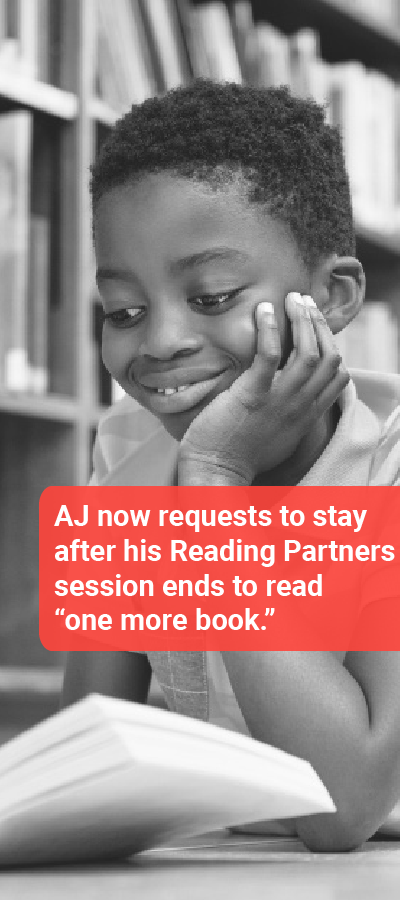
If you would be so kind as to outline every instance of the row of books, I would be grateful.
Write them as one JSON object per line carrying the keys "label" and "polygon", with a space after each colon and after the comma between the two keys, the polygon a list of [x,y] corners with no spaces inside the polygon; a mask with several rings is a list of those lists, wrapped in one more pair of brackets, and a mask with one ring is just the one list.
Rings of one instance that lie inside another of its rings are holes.
{"label": "row of books", "polygon": [[61,8],[60,0],[0,0],[0,71],[17,76],[58,84],[59,79]]}
{"label": "row of books", "polygon": [[340,127],[343,137],[345,154],[352,188],[355,216],[365,225],[393,234],[400,230],[400,85],[381,72],[367,70],[360,62],[353,61],[329,64],[320,57],[318,33],[310,29],[304,29],[288,37],[267,22],[254,23],[250,0],[240,0],[229,7],[219,1],[194,6],[186,0],[134,0],[97,0],[99,15],[98,85],[102,98],[117,112],[124,112],[134,102],[140,102],[155,93],[185,83],[194,76],[268,87],[287,84],[295,94],[305,97],[310,96],[327,107],[327,120]]}
{"label": "row of books", "polygon": [[[49,206],[52,194],[51,173],[51,145],[37,124],[34,129],[33,115],[25,110],[0,114],[0,301],[2,326],[0,330],[0,386],[6,389],[39,393],[46,391],[48,386],[48,341],[51,229],[52,224]],[[35,178],[30,177],[34,168]]]}
{"label": "row of books", "polygon": [[399,0],[344,0],[344,4],[350,11],[362,16],[370,17],[374,22],[400,25],[400,4]]}

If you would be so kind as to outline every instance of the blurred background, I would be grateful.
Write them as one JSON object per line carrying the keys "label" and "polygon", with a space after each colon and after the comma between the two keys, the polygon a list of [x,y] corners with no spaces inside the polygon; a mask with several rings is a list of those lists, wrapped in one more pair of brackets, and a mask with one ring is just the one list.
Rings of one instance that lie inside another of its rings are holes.
{"label": "blurred background", "polygon": [[236,2],[191,2],[187,0],[0,0],[0,489],[0,742],[56,709],[61,682],[62,655],[45,651],[38,638],[38,506],[40,494],[49,485],[85,484],[90,474],[92,445],[99,415],[119,395],[100,358],[101,314],[95,287],[88,192],[88,168],[114,121],[134,103],[200,76],[265,86],[289,84],[293,92],[327,104],[327,119],[341,128],[353,196],[359,255],[367,273],[367,303],[361,316],[349,329],[340,346],[348,365],[390,372],[398,372],[400,321],[400,0],[240,0]]}

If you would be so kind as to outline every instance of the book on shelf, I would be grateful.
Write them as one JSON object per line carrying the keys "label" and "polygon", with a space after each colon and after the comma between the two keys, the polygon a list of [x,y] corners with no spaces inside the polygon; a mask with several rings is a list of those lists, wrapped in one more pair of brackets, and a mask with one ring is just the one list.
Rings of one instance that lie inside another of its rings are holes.
{"label": "book on shelf", "polygon": [[355,217],[364,224],[388,233],[394,232],[397,226],[396,219],[397,213],[395,195],[396,174],[400,163],[400,144],[396,130],[396,107],[398,87],[383,73],[368,71],[358,62],[334,64],[331,68],[329,96],[332,120],[339,128],[342,134],[345,157],[350,180]]}
{"label": "book on shelf", "polygon": [[196,77],[210,78],[216,81],[224,81],[242,83],[243,79],[230,18],[227,8],[223,2],[212,2],[193,7],[183,3],[179,4],[183,21],[184,29],[186,24],[186,37],[193,70]]}
{"label": "book on shelf", "polygon": [[372,23],[378,23],[383,22],[389,24],[399,24],[400,14],[400,5],[399,0],[346,0],[346,5],[350,11],[372,20]]}
{"label": "book on shelf", "polygon": [[[292,92],[297,96],[304,98],[308,98],[312,97],[317,100],[317,94],[321,93],[319,83],[317,86],[315,70],[320,58],[319,35],[312,29],[304,28],[294,34],[289,38],[290,58],[290,75]],[[326,98],[322,91],[321,102],[324,102]]]}
{"label": "book on shelf", "polygon": [[395,119],[394,123],[395,143],[395,166],[394,189],[394,230],[396,234],[400,234],[400,84],[396,84],[395,87],[394,97]]}
{"label": "book on shelf", "polygon": [[179,17],[181,28],[188,54],[191,70],[195,78],[212,78],[203,38],[198,20],[197,13],[190,0],[176,0],[177,9]]}
{"label": "book on shelf", "polygon": [[54,237],[54,204],[57,193],[55,178],[55,135],[45,120],[26,111],[15,111],[0,114],[0,273],[2,318],[3,324],[0,334],[0,385],[5,390],[44,394],[48,387],[48,342],[51,260],[52,241]]}
{"label": "book on shelf", "polygon": [[[36,22],[37,70],[37,79],[56,85],[60,85],[60,59],[62,51],[62,40],[61,36],[62,20],[62,0],[35,0],[37,9]],[[28,4],[31,0],[24,0]]]}
{"label": "book on shelf", "polygon": [[157,89],[154,71],[138,0],[115,0],[111,3],[107,0],[97,0],[97,89],[101,98],[116,112],[121,114],[129,110],[133,103],[140,103],[155,93]]}
{"label": "book on shelf", "polygon": [[58,83],[58,61],[55,57],[59,55],[60,46],[56,46],[61,14],[60,0],[0,0],[0,68],[21,77],[49,82]]}
{"label": "book on shelf", "polygon": [[27,351],[27,303],[30,199],[30,168],[32,137],[32,114],[25,111],[15,111],[0,114],[0,272],[2,319],[2,327],[0,331],[0,382],[3,388],[22,391],[27,389],[29,382],[29,371]]}
{"label": "book on shelf", "polygon": [[44,120],[36,117],[34,121],[31,157],[30,212],[29,224],[30,234],[28,263],[29,271],[27,294],[27,346],[29,382],[28,389],[32,392],[40,394],[46,392],[48,388],[49,357],[50,280],[52,272],[52,242],[54,235],[55,220],[53,206],[57,195],[56,170],[57,138],[53,131],[49,133],[48,127]]}
{"label": "book on shelf", "polygon": [[251,738],[213,725],[163,710],[98,695],[91,695],[21,734],[0,749],[0,865],[15,865],[72,862],[121,858],[168,841],[225,827],[325,812],[334,812],[335,807],[326,789],[309,763]]}
{"label": "book on shelf", "polygon": [[400,158],[396,144],[395,108],[396,88],[394,82],[382,73],[371,71],[367,73],[367,86],[369,94],[369,107],[363,111],[367,120],[368,138],[364,151],[368,161],[368,183],[373,223],[381,232],[390,231],[394,229],[396,165]]}
{"label": "book on shelf", "polygon": [[387,234],[398,233],[400,225],[400,86],[384,73],[368,69],[359,61],[329,63],[321,58],[318,33],[309,27],[288,36],[266,21],[254,23],[251,4],[246,0],[238,0],[230,6],[231,20],[224,4],[216,2],[191,7],[186,0],[178,0],[179,7],[195,75],[220,80],[233,80],[264,87],[287,85],[296,96],[311,97],[326,108],[326,121],[340,128],[351,187],[355,217],[363,224]]}
{"label": "book on shelf", "polygon": [[50,267],[50,222],[47,216],[36,213],[32,213],[30,217],[29,246],[29,274],[27,298],[27,336],[28,382],[27,387],[33,394],[44,394],[48,388],[48,328],[49,310],[48,306]]}
{"label": "book on shelf", "polygon": [[149,41],[158,68],[161,90],[168,90],[188,83],[192,74],[192,69],[178,11],[175,0],[141,0],[144,20],[147,26]]}
{"label": "book on shelf", "polygon": [[254,82],[254,28],[252,3],[248,0],[237,0],[230,7],[232,29],[240,68],[244,82],[251,84]]}

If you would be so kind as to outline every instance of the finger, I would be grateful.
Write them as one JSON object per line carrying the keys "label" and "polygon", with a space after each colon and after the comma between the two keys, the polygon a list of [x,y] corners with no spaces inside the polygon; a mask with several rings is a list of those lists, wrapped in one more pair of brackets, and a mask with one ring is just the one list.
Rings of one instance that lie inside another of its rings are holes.
{"label": "finger", "polygon": [[291,292],[286,296],[285,307],[292,324],[294,351],[291,355],[288,362],[284,368],[283,372],[290,373],[290,386],[294,389],[299,389],[310,377],[320,362],[320,351],[313,323],[307,303],[298,293]]}
{"label": "finger", "polygon": [[328,386],[334,377],[335,378],[342,363],[342,359],[339,351],[335,343],[334,337],[325,319],[312,298],[307,296],[304,299],[307,304],[313,324],[320,355],[320,363],[304,387],[305,394],[310,393],[310,401]]}
{"label": "finger", "polygon": [[337,351],[334,341],[334,338],[330,328],[324,316],[311,296],[304,294],[303,299],[307,307],[314,329],[321,356],[328,356],[332,350]]}
{"label": "finger", "polygon": [[253,377],[261,388],[269,387],[276,372],[281,358],[281,344],[279,331],[274,309],[273,304],[269,302],[260,302],[256,309],[257,339],[257,345],[256,354],[252,365],[249,371],[251,372]]}
{"label": "finger", "polygon": [[256,309],[257,345],[256,351],[252,365],[235,381],[230,390],[239,398],[243,405],[249,408],[258,407],[265,402],[265,396],[270,389],[279,365],[281,354],[281,348],[279,332],[273,306],[270,302],[261,302]]}

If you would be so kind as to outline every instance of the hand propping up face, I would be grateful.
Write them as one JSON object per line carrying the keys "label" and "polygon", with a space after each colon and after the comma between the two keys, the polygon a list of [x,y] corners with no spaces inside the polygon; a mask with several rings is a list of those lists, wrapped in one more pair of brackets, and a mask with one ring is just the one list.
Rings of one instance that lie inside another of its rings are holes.
{"label": "hand propping up face", "polygon": [[194,419],[181,442],[178,461],[178,480],[180,485],[249,485],[260,472],[268,472],[291,456],[304,436],[315,423],[334,403],[350,379],[341,362],[341,358],[328,325],[311,297],[290,292],[286,299],[286,310],[292,326],[294,348],[284,368],[278,371],[281,354],[280,338],[272,304],[265,302],[259,304],[256,311],[257,347],[253,363],[228,389],[220,394]]}

